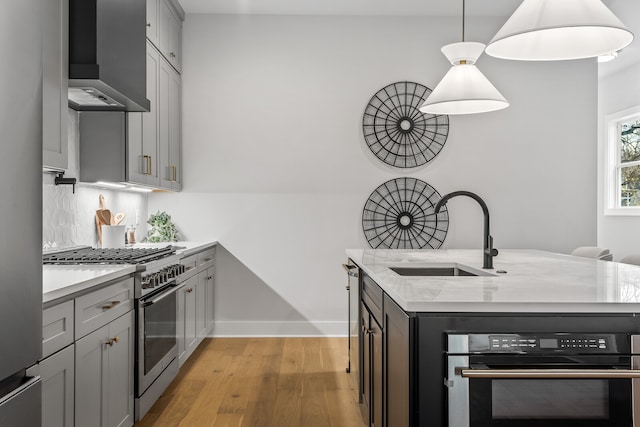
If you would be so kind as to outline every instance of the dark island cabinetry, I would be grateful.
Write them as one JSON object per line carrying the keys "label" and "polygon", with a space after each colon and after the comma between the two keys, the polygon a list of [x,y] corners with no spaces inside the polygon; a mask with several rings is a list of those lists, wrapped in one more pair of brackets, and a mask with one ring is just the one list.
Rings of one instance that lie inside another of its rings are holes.
{"label": "dark island cabinetry", "polygon": [[[520,369],[543,363],[574,363],[573,369],[580,369],[579,363],[593,365],[613,361],[610,370],[629,369],[630,352],[629,339],[635,339],[638,346],[634,353],[640,349],[640,317],[633,313],[541,313],[499,312],[407,312],[362,270],[359,283],[360,317],[359,351],[362,356],[359,366],[359,398],[366,425],[376,427],[442,427],[478,425],[511,425],[483,418],[487,409],[491,414],[492,402],[499,412],[500,405],[511,398],[511,392],[504,394],[500,387],[515,384],[524,384],[514,392],[517,399],[523,399],[526,404],[507,408],[508,415],[519,421],[515,425],[542,425],[529,423],[529,415],[510,415],[524,408],[532,414],[528,396],[536,398],[552,388],[553,378],[530,382],[541,389],[525,387],[526,380],[517,381],[482,379],[466,380],[463,370],[487,370],[478,353],[459,351],[452,344],[472,335],[491,341],[517,342],[509,345],[536,347],[527,354],[520,350],[501,356],[500,363],[517,363]],[[616,415],[605,423],[583,425],[622,426],[628,417],[631,380],[598,379],[586,383],[600,387],[594,396],[606,405],[608,413]],[[570,356],[545,359],[539,357],[558,335],[575,339],[578,347],[587,337],[596,341],[621,339],[602,351],[607,353],[606,357],[595,355],[586,358]],[[557,382],[563,386],[574,386],[575,381],[564,377]],[[578,390],[572,389],[568,392],[574,396],[589,393]],[[564,395],[558,395],[559,400],[569,400]],[[453,419],[447,406],[452,404]],[[621,392],[623,399],[618,401]]]}

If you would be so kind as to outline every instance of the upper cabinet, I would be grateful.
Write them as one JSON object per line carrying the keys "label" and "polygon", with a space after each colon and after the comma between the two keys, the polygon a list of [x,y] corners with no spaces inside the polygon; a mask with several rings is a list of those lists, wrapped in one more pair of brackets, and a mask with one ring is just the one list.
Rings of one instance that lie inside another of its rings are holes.
{"label": "upper cabinet", "polygon": [[43,14],[43,25],[42,29],[43,43],[42,53],[43,59],[43,165],[44,169],[61,170],[66,169],[68,165],[67,112],[68,62],[68,0],[49,0],[42,3],[44,9]]}
{"label": "upper cabinet", "polygon": [[147,0],[147,37],[174,68],[180,73],[181,69],[182,45],[182,22],[184,18],[184,11],[177,1],[169,0]]}

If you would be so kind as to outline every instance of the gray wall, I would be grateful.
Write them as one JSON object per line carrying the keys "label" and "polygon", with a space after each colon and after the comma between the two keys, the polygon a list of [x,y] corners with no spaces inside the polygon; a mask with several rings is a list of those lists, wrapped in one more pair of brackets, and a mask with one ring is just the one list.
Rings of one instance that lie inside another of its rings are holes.
{"label": "gray wall", "polygon": [[[399,176],[414,176],[434,186],[441,194],[460,189],[474,191],[485,199],[492,214],[492,230],[497,248],[535,248],[567,253],[576,246],[596,244],[596,132],[597,68],[595,60],[548,63],[517,63],[482,56],[478,66],[512,104],[507,110],[479,115],[451,117],[449,138],[441,154],[430,164],[410,171],[386,167],[370,153],[364,142],[361,126],[363,110],[373,93],[394,81],[412,80],[433,88],[450,67],[439,48],[460,38],[459,18],[420,18],[187,15],[184,30],[183,109],[184,141],[184,192],[149,195],[149,210],[167,209],[187,239],[217,238],[228,253],[240,262],[220,265],[216,287],[225,295],[216,302],[217,334],[315,333],[295,325],[306,318],[320,334],[343,334],[347,309],[344,274],[339,264],[345,260],[344,248],[367,247],[361,228],[362,207],[372,190],[385,181]],[[481,248],[482,218],[480,208],[471,200],[457,199],[449,202],[450,224],[446,248]],[[505,19],[475,18],[467,20],[467,40],[488,41]],[[257,321],[275,324],[271,331],[252,329]],[[290,308],[297,314],[288,319],[282,313]],[[247,301],[252,301],[250,322],[247,313]],[[233,277],[243,277],[241,285]],[[291,327],[281,326],[291,319]]]}

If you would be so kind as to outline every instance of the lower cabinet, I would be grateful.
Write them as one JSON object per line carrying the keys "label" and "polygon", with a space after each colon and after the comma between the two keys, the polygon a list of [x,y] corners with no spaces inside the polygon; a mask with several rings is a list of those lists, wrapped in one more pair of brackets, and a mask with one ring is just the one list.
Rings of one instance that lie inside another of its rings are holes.
{"label": "lower cabinet", "polygon": [[134,312],[129,312],[75,342],[76,351],[75,361],[76,377],[75,422],[77,426],[109,427],[132,426],[134,419],[133,374],[134,352]]}
{"label": "lower cabinet", "polygon": [[214,267],[210,267],[206,270],[205,279],[205,316],[206,328],[207,334],[211,333],[214,327]]}
{"label": "lower cabinet", "polygon": [[198,276],[194,275],[185,282],[185,286],[179,291],[177,300],[178,306],[177,314],[178,318],[178,339],[179,363],[181,366],[193,352],[199,343],[196,317],[197,307],[197,300]]}
{"label": "lower cabinet", "polygon": [[42,378],[42,427],[74,427],[74,372],[75,346],[72,344],[62,350],[46,358],[39,363],[40,370],[40,374]]}
{"label": "lower cabinet", "polygon": [[374,427],[383,427],[383,330],[375,317],[369,310],[364,303],[361,307],[363,331],[363,357],[362,374],[363,378],[362,399],[362,407],[363,415],[369,426]]}
{"label": "lower cabinet", "polygon": [[384,350],[385,372],[384,376],[386,380],[385,395],[385,413],[386,427],[408,427],[410,422],[409,418],[410,410],[410,391],[411,387],[410,380],[410,321],[406,313],[389,297],[385,293],[384,298]]}

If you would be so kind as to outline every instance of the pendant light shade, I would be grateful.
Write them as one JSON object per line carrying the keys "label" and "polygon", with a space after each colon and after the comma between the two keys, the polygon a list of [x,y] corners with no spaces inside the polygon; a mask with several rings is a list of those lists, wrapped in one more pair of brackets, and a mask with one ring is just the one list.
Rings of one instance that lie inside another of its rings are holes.
{"label": "pendant light shade", "polygon": [[521,4],[489,43],[486,49],[488,55],[503,59],[543,61],[577,59],[593,57],[620,50],[630,44],[634,36],[614,14],[599,0],[524,0]]}
{"label": "pendant light shade", "polygon": [[480,71],[474,64],[485,48],[485,44],[474,42],[458,42],[441,47],[442,52],[453,65],[444,77],[428,97],[419,109],[423,113],[452,115],[459,114],[470,114],[500,110],[510,105],[502,95]]}

